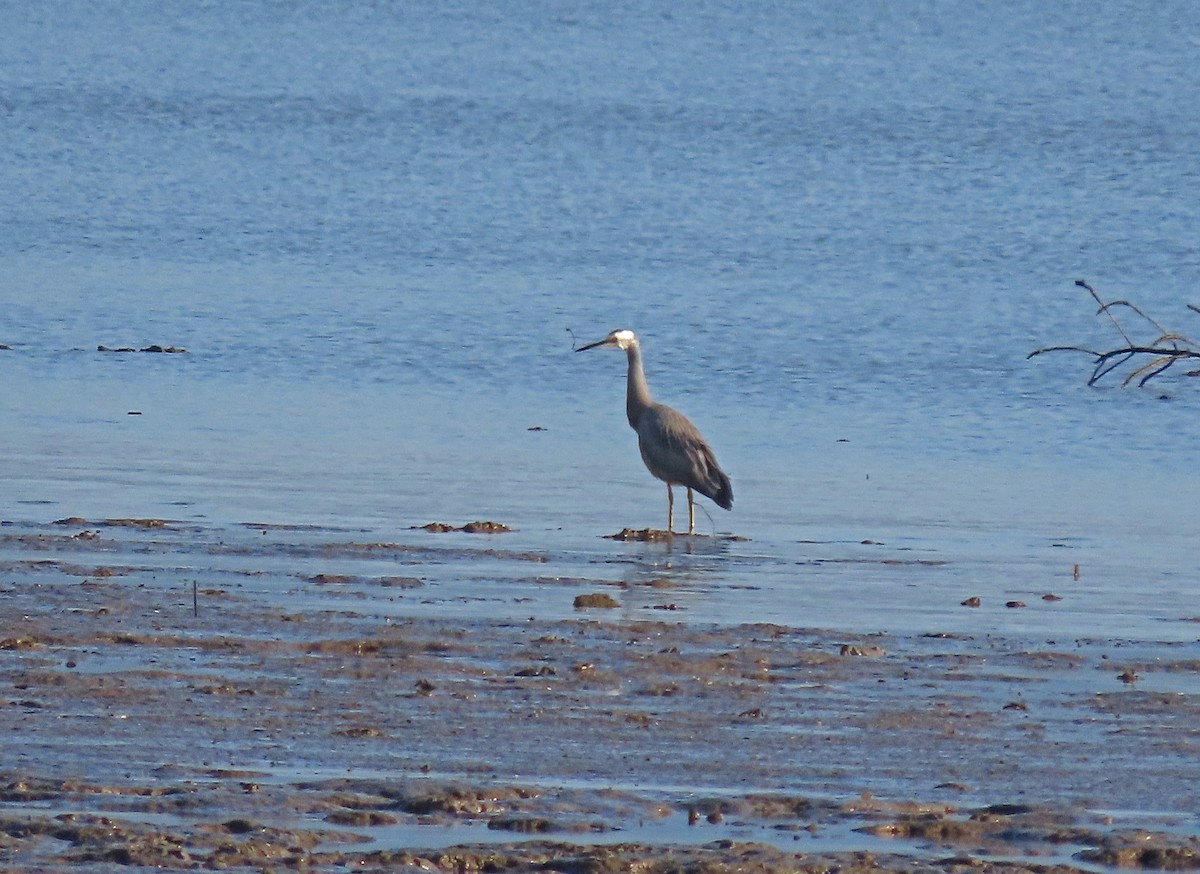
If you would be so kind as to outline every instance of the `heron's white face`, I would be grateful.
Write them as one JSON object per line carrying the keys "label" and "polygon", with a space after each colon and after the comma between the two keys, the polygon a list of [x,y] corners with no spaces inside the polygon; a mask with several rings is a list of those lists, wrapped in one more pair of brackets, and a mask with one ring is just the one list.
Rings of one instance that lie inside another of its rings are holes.
{"label": "heron's white face", "polygon": [[625,350],[637,342],[636,334],[631,330],[627,329],[619,329],[611,332],[606,342],[610,342],[622,350]]}
{"label": "heron's white face", "polygon": [[613,331],[602,340],[580,347],[575,351],[584,351],[596,348],[618,348],[622,350],[626,350],[637,345],[637,338],[633,331],[626,329],[619,329]]}

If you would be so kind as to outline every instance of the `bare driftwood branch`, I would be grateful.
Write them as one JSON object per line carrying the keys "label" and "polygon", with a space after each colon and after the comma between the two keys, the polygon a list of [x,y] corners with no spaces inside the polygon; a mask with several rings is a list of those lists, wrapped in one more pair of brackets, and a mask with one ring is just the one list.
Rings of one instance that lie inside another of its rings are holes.
{"label": "bare driftwood branch", "polygon": [[[1151,379],[1161,374],[1180,361],[1200,358],[1200,346],[1183,333],[1169,331],[1135,305],[1126,300],[1103,301],[1093,287],[1083,280],[1076,280],[1076,285],[1086,289],[1099,306],[1097,315],[1106,315],[1125,342],[1124,346],[1105,351],[1100,351],[1080,346],[1055,346],[1036,349],[1028,355],[1027,359],[1049,352],[1069,351],[1083,353],[1093,358],[1094,368],[1087,384],[1094,385],[1105,376],[1136,358],[1150,356],[1150,360],[1139,364],[1124,378],[1122,385],[1128,385],[1136,380],[1139,386],[1143,386]],[[1156,338],[1148,344],[1139,344],[1134,341],[1113,312],[1117,307],[1130,310],[1153,327],[1158,332]],[[1200,314],[1200,307],[1189,303],[1188,309]],[[1200,371],[1191,371],[1188,375],[1200,375]]]}

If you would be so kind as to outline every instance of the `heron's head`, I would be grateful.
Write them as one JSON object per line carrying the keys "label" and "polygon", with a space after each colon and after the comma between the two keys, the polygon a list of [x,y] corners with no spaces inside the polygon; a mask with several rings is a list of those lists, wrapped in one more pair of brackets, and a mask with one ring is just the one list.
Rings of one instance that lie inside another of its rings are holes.
{"label": "heron's head", "polygon": [[579,352],[595,348],[618,348],[624,351],[637,344],[637,338],[634,332],[628,329],[618,329],[611,332],[603,339],[579,348]]}

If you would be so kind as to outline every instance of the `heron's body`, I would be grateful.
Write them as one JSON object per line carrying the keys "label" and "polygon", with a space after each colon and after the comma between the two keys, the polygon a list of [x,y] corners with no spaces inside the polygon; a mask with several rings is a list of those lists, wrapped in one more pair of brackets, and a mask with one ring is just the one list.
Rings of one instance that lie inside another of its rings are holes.
{"label": "heron's body", "polygon": [[730,481],[718,464],[714,454],[696,426],[677,410],[653,400],[644,373],[640,345],[635,334],[628,330],[616,330],[601,341],[582,347],[577,351],[600,347],[619,348],[626,352],[628,365],[626,409],[629,424],[637,434],[642,459],[652,475],[666,483],[668,491],[668,531],[673,531],[673,485],[684,486],[687,490],[689,508],[689,534],[694,533],[694,510],[693,491],[698,492],[725,509],[731,509],[733,497]]}

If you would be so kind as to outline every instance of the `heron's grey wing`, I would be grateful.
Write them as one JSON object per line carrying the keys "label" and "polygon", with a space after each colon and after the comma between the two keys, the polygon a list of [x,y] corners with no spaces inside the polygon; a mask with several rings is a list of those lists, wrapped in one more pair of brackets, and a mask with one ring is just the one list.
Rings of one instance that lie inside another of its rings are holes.
{"label": "heron's grey wing", "polygon": [[720,468],[712,451],[695,425],[682,414],[670,407],[658,403],[643,414],[638,425],[639,447],[646,466],[654,476],[665,481],[689,487],[714,500],[718,505],[728,509],[732,503],[732,490],[728,478]]}

